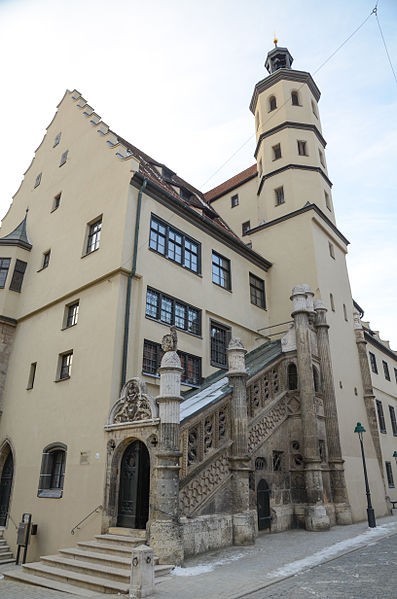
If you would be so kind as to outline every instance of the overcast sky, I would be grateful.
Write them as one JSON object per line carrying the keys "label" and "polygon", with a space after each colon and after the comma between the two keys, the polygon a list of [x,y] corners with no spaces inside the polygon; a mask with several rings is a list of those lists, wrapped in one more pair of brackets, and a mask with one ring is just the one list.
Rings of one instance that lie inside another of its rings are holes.
{"label": "overcast sky", "polygon": [[[365,317],[397,351],[396,299],[397,295],[397,89],[374,16],[317,74],[317,69],[371,12],[376,0],[358,0],[323,2],[316,0],[239,0],[94,0],[0,0],[0,44],[2,91],[0,98],[2,141],[0,148],[1,175],[0,215],[2,219],[66,89],[78,89],[111,128],[156,159],[164,163],[204,192],[254,163],[254,121],[248,107],[255,83],[267,74],[263,65],[276,32],[280,46],[287,46],[294,58],[294,68],[311,72],[322,93],[319,106],[323,132],[328,144],[326,151],[329,175],[334,184],[333,198],[339,230],[351,241],[348,260],[353,296],[365,311]],[[378,14],[393,65],[397,71],[397,0],[379,0]],[[244,147],[218,172],[219,167],[245,143]]]}

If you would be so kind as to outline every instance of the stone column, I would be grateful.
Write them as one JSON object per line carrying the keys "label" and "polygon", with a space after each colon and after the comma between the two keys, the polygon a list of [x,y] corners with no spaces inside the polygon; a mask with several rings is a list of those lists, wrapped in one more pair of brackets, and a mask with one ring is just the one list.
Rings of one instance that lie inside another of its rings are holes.
{"label": "stone column", "polygon": [[379,465],[380,470],[384,485],[385,485],[381,446],[375,404],[375,397],[373,389],[366,347],[367,343],[365,340],[364,333],[361,323],[360,316],[356,308],[353,313],[356,342],[358,350],[360,367],[364,393],[364,401],[371,435]]}
{"label": "stone column", "polygon": [[317,332],[317,342],[318,350],[321,366],[326,434],[327,434],[328,460],[333,500],[335,506],[336,520],[337,524],[352,524],[352,516],[347,494],[341,447],[340,441],[338,416],[337,411],[335,390],[333,377],[331,356],[328,333],[329,325],[327,324],[326,315],[327,310],[323,303],[319,300],[315,300],[314,307],[316,313],[315,324]]}
{"label": "stone column", "polygon": [[160,394],[156,399],[159,406],[159,439],[155,479],[155,487],[152,493],[152,504],[150,530],[150,543],[159,559],[160,563],[167,563],[179,565],[183,563],[184,556],[183,541],[183,533],[179,515],[179,460],[182,454],[179,449],[180,435],[180,403],[184,400],[180,395],[180,381],[182,369],[177,351],[177,340],[175,327],[171,327],[171,334],[164,336],[162,346],[164,353],[159,370],[160,376]]}
{"label": "stone column", "polygon": [[246,351],[240,339],[234,337],[230,342],[227,352],[228,358],[228,373],[229,383],[233,388],[231,406],[231,434],[233,442],[231,447],[230,464],[230,469],[232,473],[233,523],[233,544],[238,545],[253,544],[256,535],[255,524],[255,513],[249,509],[249,483],[250,461],[248,453],[248,419],[246,385],[247,373],[245,367],[245,357]]}
{"label": "stone column", "polygon": [[312,299],[309,295],[309,303],[307,297],[308,285],[294,286],[291,298],[293,305],[293,311],[292,315],[295,324],[298,374],[299,380],[300,406],[303,436],[303,450],[305,481],[307,500],[307,505],[305,509],[305,525],[308,530],[325,530],[330,528],[329,518],[325,510],[321,462],[319,451],[319,445],[316,409],[314,401],[315,396],[313,376],[312,356],[310,338],[310,326],[309,321],[313,316],[313,311],[311,303]]}

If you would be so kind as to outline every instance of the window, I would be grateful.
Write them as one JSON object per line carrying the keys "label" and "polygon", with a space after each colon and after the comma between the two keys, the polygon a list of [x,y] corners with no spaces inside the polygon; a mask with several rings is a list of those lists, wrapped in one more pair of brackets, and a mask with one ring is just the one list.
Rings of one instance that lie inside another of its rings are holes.
{"label": "window", "polygon": [[319,157],[321,165],[325,168],[325,160],[323,152],[319,149]]}
{"label": "window", "polygon": [[40,185],[42,176],[42,173],[39,173],[36,178],[34,186],[34,188],[38,187]]}
{"label": "window", "polygon": [[302,140],[298,140],[297,142],[298,148],[298,154],[303,156],[307,156],[307,142]]}
{"label": "window", "polygon": [[388,484],[389,488],[394,488],[394,481],[393,476],[391,463],[389,462],[385,462],[386,471]]}
{"label": "window", "polygon": [[56,444],[52,444],[46,447],[43,452],[38,492],[38,497],[57,498],[62,498],[64,481],[66,457],[66,451],[67,447],[61,443]]}
{"label": "window", "polygon": [[320,439],[319,442],[319,456],[322,463],[324,463],[327,461],[326,458],[326,445],[324,440]]}
{"label": "window", "polygon": [[283,452],[279,451],[273,451],[272,456],[273,471],[276,472],[282,471],[282,458]]}
{"label": "window", "polygon": [[54,141],[53,147],[56,147],[60,142],[61,137],[61,133],[58,133],[55,138]]}
{"label": "window", "polygon": [[41,270],[47,268],[50,262],[50,258],[51,250],[49,250],[43,254],[43,258]]}
{"label": "window", "polygon": [[325,202],[326,206],[328,209],[328,210],[332,211],[331,207],[330,198],[329,194],[325,191],[324,190]]}
{"label": "window", "polygon": [[68,328],[73,326],[77,324],[78,319],[79,307],[79,303],[78,301],[66,306],[65,315],[65,321],[64,328]]}
{"label": "window", "polygon": [[385,421],[382,403],[380,400],[376,400],[376,405],[378,417],[380,432],[385,433],[387,432],[386,429]]}
{"label": "window", "polygon": [[[183,371],[181,375],[181,381],[190,385],[199,385],[201,382],[201,358],[184,352],[178,351]],[[162,348],[160,344],[148,340],[144,340],[143,361],[142,370],[144,374],[148,374],[157,375],[158,368],[160,367],[163,354]]]}
{"label": "window", "polygon": [[335,312],[335,307],[334,298],[332,293],[330,293],[330,300],[331,310]]}
{"label": "window", "polygon": [[393,435],[396,436],[397,436],[397,424],[395,411],[394,407],[389,405],[389,411],[392,428]]}
{"label": "window", "polygon": [[257,112],[255,116],[255,125],[256,131],[259,127],[259,112]]}
{"label": "window", "polygon": [[265,292],[265,286],[263,280],[250,273],[249,275],[250,295],[250,299],[251,303],[257,306],[266,309]]}
{"label": "window", "polygon": [[312,370],[313,372],[313,377],[314,391],[317,393],[321,391],[320,386],[320,380],[319,373],[316,367],[313,366]]}
{"label": "window", "polygon": [[275,194],[276,206],[279,205],[283,204],[285,202],[284,193],[283,187],[279,187],[274,190]]}
{"label": "window", "polygon": [[372,372],[373,372],[378,375],[378,371],[376,359],[375,355],[371,352],[369,352],[369,356],[371,368]]}
{"label": "window", "polygon": [[258,168],[258,176],[261,177],[262,177],[263,171],[263,165],[262,158],[260,158]]}
{"label": "window", "polygon": [[5,286],[6,279],[8,274],[9,267],[11,262],[11,258],[0,258],[0,288],[4,288]]}
{"label": "window", "polygon": [[396,384],[397,382],[397,368],[394,368],[394,373]]}
{"label": "window", "polygon": [[54,197],[51,212],[54,211],[59,207],[61,199],[61,192]]}
{"label": "window", "polygon": [[290,363],[288,366],[287,370],[288,388],[290,390],[296,390],[298,387],[298,380],[297,367],[295,363]]}
{"label": "window", "polygon": [[231,330],[230,328],[211,321],[210,329],[211,349],[211,365],[219,367],[227,367],[227,356],[226,351],[231,338]]}
{"label": "window", "polygon": [[230,262],[228,259],[220,255],[213,251],[212,254],[212,282],[228,290],[231,290]]}
{"label": "window", "polygon": [[9,289],[17,292],[21,291],[24,275],[25,271],[26,271],[27,263],[23,261],[17,259],[15,265],[13,274]]}
{"label": "window", "polygon": [[386,380],[390,381],[390,377],[389,368],[387,362],[382,360],[382,363],[384,374]]}
{"label": "window", "polygon": [[147,287],[146,304],[146,316],[169,325],[175,325],[177,328],[196,335],[201,335],[201,310],[198,309],[172,297],[167,296],[159,291]]}
{"label": "window", "polygon": [[330,241],[329,243],[329,253],[332,259],[333,258],[335,261],[335,253],[333,244]]}
{"label": "window", "polygon": [[277,107],[276,97],[275,96],[271,96],[269,99],[269,111],[272,111],[276,109]]}
{"label": "window", "polygon": [[272,147],[273,155],[273,161],[274,161],[281,158],[282,154],[281,153],[281,146],[282,145],[278,144]]}
{"label": "window", "polygon": [[238,194],[231,196],[231,207],[233,208],[239,205],[239,199]]}
{"label": "window", "polygon": [[73,355],[73,351],[70,351],[63,354],[60,354],[59,359],[59,375],[57,380],[62,380],[70,378],[71,374],[72,361]]}
{"label": "window", "polygon": [[94,251],[99,248],[101,232],[102,222],[102,217],[89,225],[87,241],[86,250],[86,254],[92,253]]}
{"label": "window", "polygon": [[201,247],[198,242],[188,237],[178,230],[171,227],[167,224],[156,217],[152,216],[151,221],[149,248],[177,263],[183,267],[196,273],[200,273],[201,266],[200,261]]}
{"label": "window", "polygon": [[313,100],[311,102],[312,111],[316,118],[318,118],[318,115],[317,108]]}
{"label": "window", "polygon": [[67,150],[62,154],[59,166],[60,167],[64,165],[66,163],[68,155],[68,150]]}
{"label": "window", "polygon": [[343,306],[343,312],[345,321],[347,322],[348,320],[346,305],[344,303]]}
{"label": "window", "polygon": [[299,100],[299,96],[297,91],[292,91],[291,93],[291,97],[292,105],[297,106],[299,106],[300,105]]}
{"label": "window", "polygon": [[30,368],[28,380],[27,389],[28,390],[32,389],[34,385],[35,376],[36,372],[37,363],[35,362],[33,363],[31,363]]}
{"label": "window", "polygon": [[242,235],[246,235],[250,229],[250,221],[245,221],[247,222],[242,223]]}

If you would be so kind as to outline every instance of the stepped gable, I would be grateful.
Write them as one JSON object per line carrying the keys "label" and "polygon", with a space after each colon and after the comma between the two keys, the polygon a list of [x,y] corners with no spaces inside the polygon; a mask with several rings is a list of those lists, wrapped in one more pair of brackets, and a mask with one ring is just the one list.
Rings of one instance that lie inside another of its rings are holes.
{"label": "stepped gable", "polygon": [[257,176],[257,165],[256,163],[251,166],[209,191],[204,194],[205,200],[210,204],[219,197],[230,191],[251,179]]}
{"label": "stepped gable", "polygon": [[368,337],[366,338],[373,340],[379,345],[383,346],[383,349],[387,350],[394,358],[397,358],[397,351],[393,350],[390,346],[390,342],[387,340],[383,340],[380,336],[379,331],[374,331],[371,327],[369,321],[362,321],[362,325],[365,333]]}
{"label": "stepped gable", "polygon": [[[180,418],[181,422],[204,409],[210,405],[218,401],[232,392],[232,388],[229,384],[228,377],[224,370],[219,370],[205,379],[199,389],[192,390],[183,395],[185,399],[181,405]],[[282,354],[281,341],[276,341],[268,342],[246,354],[246,368],[248,375],[248,379],[252,377],[270,363]]]}

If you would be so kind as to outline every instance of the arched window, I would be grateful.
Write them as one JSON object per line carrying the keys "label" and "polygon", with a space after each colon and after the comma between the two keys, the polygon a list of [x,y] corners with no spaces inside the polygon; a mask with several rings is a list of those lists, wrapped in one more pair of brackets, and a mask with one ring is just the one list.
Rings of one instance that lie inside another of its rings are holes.
{"label": "arched window", "polygon": [[288,389],[291,390],[296,390],[298,387],[298,379],[297,368],[295,363],[290,363],[288,366],[287,372],[288,382]]}
{"label": "arched window", "polygon": [[269,99],[269,111],[272,111],[276,109],[277,107],[276,97],[275,96],[271,96]]}
{"label": "arched window", "polygon": [[38,497],[45,497],[58,498],[62,497],[63,490],[67,446],[61,443],[54,443],[49,445],[43,450],[39,484],[38,493]]}
{"label": "arched window", "polygon": [[299,106],[300,105],[299,100],[299,96],[297,91],[292,91],[291,93],[291,97],[292,105],[297,106]]}
{"label": "arched window", "polygon": [[315,392],[319,392],[320,390],[320,381],[319,374],[317,368],[313,366],[313,374],[314,388]]}

